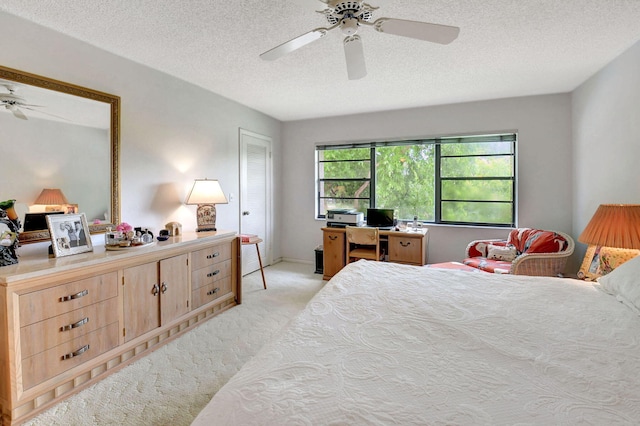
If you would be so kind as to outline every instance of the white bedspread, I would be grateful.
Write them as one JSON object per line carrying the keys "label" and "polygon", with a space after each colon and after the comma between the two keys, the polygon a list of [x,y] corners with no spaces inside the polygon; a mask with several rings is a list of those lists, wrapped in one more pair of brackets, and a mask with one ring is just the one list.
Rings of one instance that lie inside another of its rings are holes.
{"label": "white bedspread", "polygon": [[389,425],[589,425],[640,424],[640,316],[588,283],[569,279],[494,275],[362,261],[342,269],[315,297],[279,338],[267,345],[224,386],[194,421],[194,425]]}

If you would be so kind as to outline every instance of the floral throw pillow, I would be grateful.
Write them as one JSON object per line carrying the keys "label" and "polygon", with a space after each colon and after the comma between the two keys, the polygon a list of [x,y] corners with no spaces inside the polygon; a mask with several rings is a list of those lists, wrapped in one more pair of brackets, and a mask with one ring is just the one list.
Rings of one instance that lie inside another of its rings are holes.
{"label": "floral throw pillow", "polygon": [[488,247],[488,253],[487,258],[493,260],[498,260],[510,262],[514,260],[517,255],[517,251],[515,246],[511,245],[503,246],[499,245],[489,244]]}

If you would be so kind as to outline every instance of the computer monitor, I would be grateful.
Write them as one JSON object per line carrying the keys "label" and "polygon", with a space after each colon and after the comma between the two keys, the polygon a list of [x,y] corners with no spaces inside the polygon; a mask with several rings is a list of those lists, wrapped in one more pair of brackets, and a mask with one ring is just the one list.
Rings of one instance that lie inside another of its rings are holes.
{"label": "computer monitor", "polygon": [[367,211],[366,224],[370,227],[387,228],[391,228],[395,226],[394,215],[394,209],[388,209],[368,208]]}
{"label": "computer monitor", "polygon": [[46,216],[52,214],[62,214],[65,212],[59,211],[52,211],[50,212],[43,212],[29,213],[25,213],[25,218],[23,228],[24,231],[37,231],[49,229],[46,220]]}

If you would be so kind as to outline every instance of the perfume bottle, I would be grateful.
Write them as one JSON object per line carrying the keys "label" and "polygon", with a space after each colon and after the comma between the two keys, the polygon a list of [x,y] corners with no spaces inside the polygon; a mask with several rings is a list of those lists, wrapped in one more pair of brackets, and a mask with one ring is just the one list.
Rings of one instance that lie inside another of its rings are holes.
{"label": "perfume bottle", "polygon": [[148,229],[145,229],[141,236],[141,240],[143,244],[147,244],[152,242],[153,240],[153,235],[150,233]]}
{"label": "perfume bottle", "polygon": [[109,246],[112,246],[120,244],[119,243],[118,233],[113,231],[111,227],[107,227],[105,234],[105,244]]}

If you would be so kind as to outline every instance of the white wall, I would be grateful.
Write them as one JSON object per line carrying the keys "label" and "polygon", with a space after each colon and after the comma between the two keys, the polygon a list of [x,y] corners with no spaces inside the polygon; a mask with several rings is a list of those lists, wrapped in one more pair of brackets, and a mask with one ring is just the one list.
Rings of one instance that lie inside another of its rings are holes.
{"label": "white wall", "polygon": [[[0,115],[0,138],[2,142],[2,172],[0,176],[0,199],[13,198],[23,207],[24,212],[32,204],[44,188],[60,188],[71,204],[78,204],[79,210],[85,213],[89,222],[95,219],[103,219],[109,208],[110,192],[110,164],[103,158],[109,158],[109,139],[107,130],[71,124],[66,122],[40,119],[32,116],[27,120],[16,119],[11,113],[2,111]],[[45,206],[35,206],[32,211],[42,210]],[[20,218],[24,225],[24,217]]]}
{"label": "white wall", "polygon": [[[239,230],[239,127],[271,137],[274,142],[273,146],[275,206],[280,206],[280,157],[281,123],[266,115],[176,78],[106,52],[87,44],[7,14],[0,12],[0,26],[2,33],[1,65],[48,77],[120,96],[122,101],[121,128],[121,216],[124,221],[154,230],[163,229],[166,222],[176,220],[182,223],[184,231],[195,230],[195,206],[186,206],[182,204],[195,178],[219,178],[225,192],[236,194],[235,201],[217,207],[218,217],[217,224],[220,229]],[[274,260],[280,257],[279,240],[272,243]],[[0,197],[11,198],[11,188],[2,187]],[[0,143],[9,143],[0,132]],[[280,235],[277,222],[274,237]]]}
{"label": "white wall", "polygon": [[[545,228],[572,233],[572,179],[571,103],[569,94],[562,94],[468,103],[284,123],[283,135],[283,162],[286,166],[283,173],[283,240],[282,253],[284,258],[313,261],[315,247],[322,243],[321,228],[326,222],[314,220],[314,148],[316,143],[327,143],[340,141],[379,140],[386,138],[408,138],[503,131],[517,131],[519,135],[517,150],[518,195],[518,222],[520,226]],[[430,230],[429,263],[463,259],[467,243],[472,239],[506,237],[508,231],[504,229],[440,226],[431,225]]]}
{"label": "white wall", "polygon": [[[574,146],[574,192],[573,233],[578,236],[586,226],[599,204],[618,203],[639,204],[640,198],[640,42],[634,45],[574,91],[572,98]],[[577,249],[582,257],[587,246],[577,242]]]}

